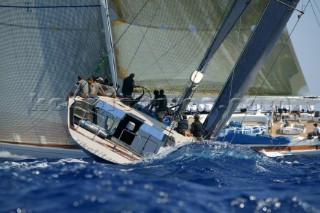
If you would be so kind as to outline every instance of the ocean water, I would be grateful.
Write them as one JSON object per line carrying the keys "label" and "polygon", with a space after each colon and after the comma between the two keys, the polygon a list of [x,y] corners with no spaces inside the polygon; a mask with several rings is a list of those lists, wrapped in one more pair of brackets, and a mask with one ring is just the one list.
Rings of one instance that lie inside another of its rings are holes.
{"label": "ocean water", "polygon": [[121,212],[125,213],[136,212],[191,212],[211,212],[224,213],[241,212],[245,213],[252,212],[320,212],[320,156],[295,156],[269,157],[246,148],[232,145],[221,145],[211,142],[192,143],[158,157],[151,157],[140,162],[127,165],[115,165],[98,163],[90,159],[66,159],[48,160],[44,159],[30,160],[13,158],[7,153],[0,153],[0,172],[1,176],[0,187],[0,212]]}

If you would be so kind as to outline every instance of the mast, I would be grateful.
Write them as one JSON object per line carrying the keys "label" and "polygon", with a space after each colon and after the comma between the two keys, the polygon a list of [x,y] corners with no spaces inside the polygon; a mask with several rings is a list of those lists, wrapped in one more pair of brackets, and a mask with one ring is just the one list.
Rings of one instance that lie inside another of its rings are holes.
{"label": "mast", "polygon": [[115,58],[114,54],[113,43],[112,33],[110,21],[109,7],[108,2],[107,0],[100,0],[101,4],[101,10],[102,18],[104,29],[104,33],[106,41],[107,55],[109,62],[110,71],[112,80],[113,83],[115,88],[117,81],[117,70]]}
{"label": "mast", "polygon": [[247,8],[251,1],[252,0],[234,0],[230,10],[224,19],[211,43],[204,56],[196,71],[193,72],[190,78],[190,81],[187,86],[183,94],[177,103],[178,107],[175,114],[175,119],[176,121],[180,119],[180,115],[184,112],[191,99],[191,97],[196,88],[201,81],[204,73],[209,62],[215,53],[229,33],[240,17]]}
{"label": "mast", "polygon": [[217,137],[225,124],[231,116],[234,111],[249,88],[265,61],[286,25],[291,15],[299,0],[287,0],[285,5],[282,1],[270,0],[254,31],[245,47],[219,95],[216,100],[214,105],[203,124],[205,132],[205,138],[210,139],[211,135],[213,138]]}

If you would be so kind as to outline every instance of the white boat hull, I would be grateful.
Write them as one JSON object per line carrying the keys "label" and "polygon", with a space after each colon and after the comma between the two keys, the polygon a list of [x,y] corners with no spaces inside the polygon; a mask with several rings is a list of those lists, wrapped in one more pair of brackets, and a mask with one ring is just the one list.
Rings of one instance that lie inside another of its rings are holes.
{"label": "white boat hull", "polygon": [[[147,156],[160,154],[164,147],[168,147],[179,146],[195,139],[183,136],[164,124],[141,112],[122,103],[119,99],[115,99],[106,97],[100,97],[84,99],[79,97],[69,98],[68,123],[69,133],[77,144],[91,157],[98,161],[119,164],[126,164],[138,161]],[[93,122],[95,116],[97,119]]]}
{"label": "white boat hull", "polygon": [[76,129],[78,130],[69,129],[70,132],[73,138],[89,156],[99,161],[118,164],[126,164],[140,159],[139,157],[125,150],[108,140],[101,139],[101,138],[81,128]]}
{"label": "white boat hull", "polygon": [[283,145],[271,145],[273,144],[265,145],[257,145],[251,144],[253,145],[247,145],[253,150],[261,152],[269,156],[274,156],[278,154],[281,155],[307,155],[320,154],[320,142],[319,138],[309,139],[298,137],[295,138],[293,138],[291,142],[287,144]]}

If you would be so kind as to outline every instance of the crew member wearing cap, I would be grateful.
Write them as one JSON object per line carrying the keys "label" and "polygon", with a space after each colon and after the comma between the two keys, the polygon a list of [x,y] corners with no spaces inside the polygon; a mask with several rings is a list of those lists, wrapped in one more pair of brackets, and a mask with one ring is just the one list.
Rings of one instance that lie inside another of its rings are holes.
{"label": "crew member wearing cap", "polygon": [[116,91],[113,86],[114,86],[113,82],[112,82],[108,85],[103,85],[103,87],[105,91],[106,96],[109,97],[116,98]]}
{"label": "crew member wearing cap", "polygon": [[95,81],[93,87],[94,85],[95,94],[93,95],[98,96],[96,95],[101,96],[106,96],[105,92],[102,87],[102,84],[104,80],[102,80],[104,79],[100,77]]}
{"label": "crew member wearing cap", "polygon": [[313,134],[315,136],[319,136],[320,134],[320,128],[319,128],[317,123],[314,123]]}

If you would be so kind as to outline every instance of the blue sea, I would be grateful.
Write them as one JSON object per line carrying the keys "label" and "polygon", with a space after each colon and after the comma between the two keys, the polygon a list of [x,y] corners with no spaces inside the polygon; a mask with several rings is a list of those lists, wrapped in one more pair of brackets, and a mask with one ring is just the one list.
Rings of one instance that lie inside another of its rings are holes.
{"label": "blue sea", "polygon": [[90,159],[63,159],[51,160],[41,159],[31,160],[14,158],[6,153],[1,153],[0,168],[1,179],[0,184],[0,212],[121,212],[125,213],[138,212],[179,212],[183,213],[208,212],[226,213],[239,212],[247,213],[286,212],[320,212],[320,156],[294,156],[268,157],[244,147],[229,145],[220,145],[210,142],[193,143],[171,151],[161,156],[151,157],[137,163],[125,165],[104,164],[96,162]]}

